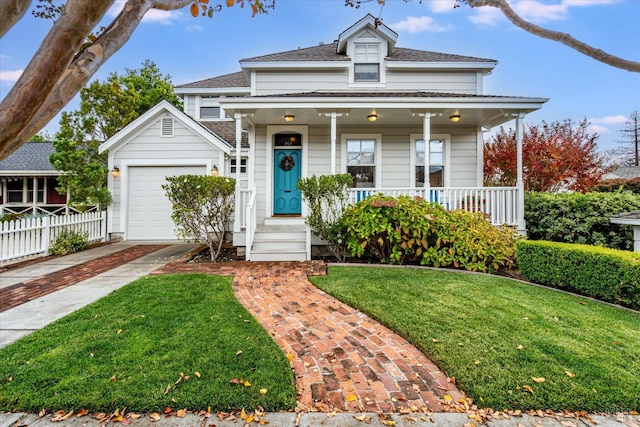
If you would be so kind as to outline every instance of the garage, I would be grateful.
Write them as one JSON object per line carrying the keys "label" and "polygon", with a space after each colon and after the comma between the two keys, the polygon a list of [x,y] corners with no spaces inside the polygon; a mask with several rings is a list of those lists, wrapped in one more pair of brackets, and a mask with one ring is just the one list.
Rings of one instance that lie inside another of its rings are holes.
{"label": "garage", "polygon": [[206,173],[206,166],[133,166],[128,168],[128,188],[127,229],[126,240],[176,240],[175,225],[171,218],[172,207],[161,186],[166,183],[166,177],[188,174],[197,175],[202,175]]}

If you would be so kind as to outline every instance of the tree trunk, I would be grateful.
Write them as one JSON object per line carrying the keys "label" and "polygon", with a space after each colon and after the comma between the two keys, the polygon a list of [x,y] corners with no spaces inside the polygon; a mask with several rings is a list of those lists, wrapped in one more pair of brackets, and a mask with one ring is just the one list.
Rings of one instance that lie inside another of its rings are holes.
{"label": "tree trunk", "polygon": [[13,25],[21,19],[28,9],[31,2],[31,0],[0,0],[0,38],[2,38],[10,29]]}

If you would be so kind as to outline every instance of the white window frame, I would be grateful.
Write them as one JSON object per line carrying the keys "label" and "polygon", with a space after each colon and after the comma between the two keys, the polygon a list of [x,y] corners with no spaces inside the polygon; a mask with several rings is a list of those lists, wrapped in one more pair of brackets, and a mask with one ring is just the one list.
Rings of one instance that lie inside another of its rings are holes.
{"label": "white window frame", "polygon": [[[367,38],[357,38],[353,41],[349,41],[349,46],[348,50],[352,59],[352,63],[349,69],[349,87],[362,87],[379,88],[386,87],[386,65],[384,59],[386,56],[386,44],[377,39]],[[378,65],[378,81],[355,81],[355,64],[366,64],[369,63]],[[369,58],[367,54],[366,61],[357,60],[356,55],[356,47],[364,45],[377,45],[377,58]]]}
{"label": "white window frame", "polygon": [[[444,187],[450,187],[450,176],[451,170],[450,151],[450,134],[431,134],[429,142],[439,140],[443,142]],[[424,136],[420,134],[411,134],[410,137],[410,188],[416,188],[416,166],[418,166],[416,160],[417,152],[416,147],[417,141],[423,140]],[[425,175],[428,173],[425,169]]]}
{"label": "white window frame", "polygon": [[382,187],[383,160],[382,157],[382,134],[341,134],[341,173],[348,173],[347,170],[348,165],[347,162],[347,140],[374,140],[374,163],[373,165],[375,169],[374,187],[378,188]]}
{"label": "white window frame", "polygon": [[[249,164],[249,160],[248,156],[241,156],[240,175],[243,176],[248,176]],[[233,164],[236,160],[235,156],[229,159],[229,176],[235,176],[236,172],[235,168],[237,167]],[[242,170],[244,167],[245,171],[243,172]]]}

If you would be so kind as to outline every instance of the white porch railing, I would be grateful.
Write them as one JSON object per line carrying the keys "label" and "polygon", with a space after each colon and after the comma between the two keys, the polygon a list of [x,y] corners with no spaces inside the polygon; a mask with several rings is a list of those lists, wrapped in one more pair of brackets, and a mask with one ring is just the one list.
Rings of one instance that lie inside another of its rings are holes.
{"label": "white porch railing", "polygon": [[0,223],[0,263],[33,255],[47,255],[50,246],[63,230],[72,230],[79,233],[86,233],[90,242],[99,241],[104,241],[106,237],[106,211],[97,212],[92,212],[72,215],[50,216],[13,221],[9,221]]}
{"label": "white porch railing", "polygon": [[257,190],[255,184],[250,191],[250,196],[245,206],[244,213],[244,218],[246,219],[245,232],[246,240],[245,259],[250,261],[251,257],[251,250],[257,226],[256,209],[255,207]]}
{"label": "white porch railing", "polygon": [[[26,215],[64,215],[84,213],[66,204],[39,204],[35,205],[15,204],[0,204],[0,217],[7,214]],[[92,212],[97,211],[97,206],[92,206],[83,212]]]}
{"label": "white porch railing", "polygon": [[395,197],[403,195],[410,196],[417,196],[439,204],[448,210],[463,209],[474,212],[482,212],[487,215],[493,225],[499,225],[506,224],[512,226],[518,226],[518,218],[517,197],[518,191],[517,187],[451,187],[447,188],[439,187],[431,187],[427,196],[424,188],[355,188],[350,191],[350,203],[355,203],[372,195],[380,193]]}
{"label": "white porch railing", "polygon": [[239,207],[239,218],[240,228],[243,229],[246,227],[248,218],[246,214],[248,213],[245,208],[251,197],[255,192],[255,185],[254,188],[241,188],[237,194],[239,198],[239,203],[235,205]]}

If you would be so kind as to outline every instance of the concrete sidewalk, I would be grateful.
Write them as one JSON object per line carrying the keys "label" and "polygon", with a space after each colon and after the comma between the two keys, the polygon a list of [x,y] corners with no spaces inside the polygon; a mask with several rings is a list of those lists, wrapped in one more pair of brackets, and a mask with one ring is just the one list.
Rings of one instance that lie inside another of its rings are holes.
{"label": "concrete sidewalk", "polygon": [[[184,255],[198,246],[196,244],[168,244],[164,248],[143,256],[72,285],[40,297],[0,313],[0,348],[5,346],[30,333],[100,298],[140,277],[147,275],[152,271]],[[140,243],[118,242],[83,251],[78,253],[43,261],[39,263],[13,269],[0,273],[0,289],[5,289],[20,283],[26,283],[77,265],[104,257],[140,245]]]}
{"label": "concrete sidewalk", "polygon": [[[270,427],[353,427],[394,425],[398,427],[417,427],[421,426],[436,427],[469,427],[473,421],[476,427],[480,424],[462,413],[435,413],[431,417],[425,416],[426,421],[420,418],[420,414],[401,415],[397,414],[385,415],[387,421],[396,422],[383,424],[377,413],[339,413],[338,414],[313,412],[299,414],[293,413],[267,413],[264,418]],[[638,427],[640,423],[640,416],[622,415],[592,416],[593,424],[586,419],[537,417],[527,415],[505,419],[488,421],[486,425],[492,427],[592,427],[596,425],[603,427]],[[188,413],[183,419],[175,416],[154,421],[147,415],[136,420],[130,419],[129,427],[236,427],[246,425],[239,417],[236,421],[221,421],[213,414],[210,418]],[[12,413],[0,413],[0,427],[84,427],[99,426],[98,421],[88,416],[78,418],[75,415],[64,421],[52,423],[50,415],[39,418],[36,414]],[[363,414],[370,419],[363,421],[356,420],[355,416],[361,417]],[[261,425],[255,422],[250,425]]]}

